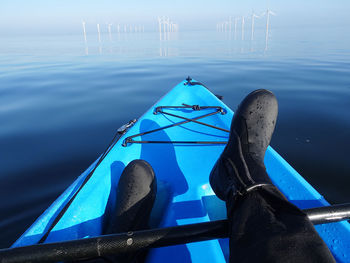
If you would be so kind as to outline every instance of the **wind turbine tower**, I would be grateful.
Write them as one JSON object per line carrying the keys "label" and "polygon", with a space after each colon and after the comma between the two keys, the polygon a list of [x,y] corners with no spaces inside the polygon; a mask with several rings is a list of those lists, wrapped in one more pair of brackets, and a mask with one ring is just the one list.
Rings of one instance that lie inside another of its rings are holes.
{"label": "wind turbine tower", "polygon": [[231,35],[232,27],[232,18],[230,15],[229,20],[229,31]]}
{"label": "wind turbine tower", "polygon": [[101,40],[100,31],[100,25],[98,22],[97,27],[98,34],[99,46],[99,53],[102,54]]}
{"label": "wind turbine tower", "polygon": [[168,16],[166,20],[165,19],[166,31],[166,37],[168,41],[169,39],[170,25],[170,19]]}
{"label": "wind turbine tower", "polygon": [[166,29],[165,22],[166,24],[165,18],[163,15],[162,20],[162,24],[163,28],[164,38],[167,38],[165,37],[166,35]]}
{"label": "wind turbine tower", "polygon": [[88,54],[88,47],[87,43],[86,30],[85,23],[86,25],[85,21],[82,21],[83,31],[84,36],[85,48],[85,52],[87,56]]}
{"label": "wind turbine tower", "polygon": [[240,18],[236,17],[234,20],[234,38],[236,41],[237,35],[237,23]]}
{"label": "wind turbine tower", "polygon": [[86,31],[85,23],[86,25],[85,21],[82,21],[83,31],[85,44],[86,42],[87,44]]}
{"label": "wind turbine tower", "polygon": [[242,27],[242,32],[241,30],[242,36],[242,40],[244,40],[244,29],[245,19],[243,15],[242,17],[242,25],[241,23]]}
{"label": "wind turbine tower", "polygon": [[255,18],[259,18],[259,16],[257,16],[254,12],[253,10],[251,18],[252,21],[251,24],[252,22],[251,27],[251,40],[254,40],[254,22]]}
{"label": "wind turbine tower", "polygon": [[266,19],[266,29],[265,50],[267,50],[268,45],[269,29],[270,19],[270,15],[271,15],[275,16],[276,14],[270,10],[268,8],[266,12],[266,14],[265,12],[267,18]]}
{"label": "wind turbine tower", "polygon": [[97,24],[98,38],[99,42],[101,43],[100,29],[100,24]]}
{"label": "wind turbine tower", "polygon": [[160,40],[162,40],[162,20],[159,16],[158,18],[159,32],[160,36]]}
{"label": "wind turbine tower", "polygon": [[109,40],[112,41],[111,28],[112,24],[109,23],[108,26]]}

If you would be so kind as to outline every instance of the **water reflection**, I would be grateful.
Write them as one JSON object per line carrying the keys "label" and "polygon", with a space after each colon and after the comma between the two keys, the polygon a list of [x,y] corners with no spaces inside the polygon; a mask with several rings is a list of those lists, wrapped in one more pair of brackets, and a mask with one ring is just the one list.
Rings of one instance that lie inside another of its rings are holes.
{"label": "water reflection", "polygon": [[[254,40],[248,39],[240,40],[235,40],[227,34],[225,35],[211,31],[205,31],[200,34],[193,32],[169,33],[165,39],[159,40],[159,32],[148,32],[143,34],[129,33],[120,33],[120,38],[117,34],[115,41],[112,33],[112,40],[109,40],[109,35],[101,34],[101,42],[98,41],[98,35],[89,36],[96,41],[90,40],[88,35],[88,42],[82,41],[81,47],[85,55],[116,55],[122,57],[136,56],[145,57],[173,57],[180,56],[203,57],[229,57],[242,54],[254,53],[255,54],[259,53],[264,54],[267,50],[265,41],[265,37],[257,38],[263,34],[260,30],[255,30],[254,34],[256,34]],[[103,41],[104,37],[108,40]],[[271,54],[271,49],[269,53]]]}

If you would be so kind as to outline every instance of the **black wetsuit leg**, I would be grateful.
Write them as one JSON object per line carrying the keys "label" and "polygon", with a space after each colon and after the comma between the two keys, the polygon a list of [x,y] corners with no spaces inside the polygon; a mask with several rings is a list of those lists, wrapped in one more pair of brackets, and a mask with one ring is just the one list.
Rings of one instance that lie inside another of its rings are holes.
{"label": "black wetsuit leg", "polygon": [[305,262],[335,262],[334,258],[326,245],[316,231],[313,225],[302,211],[286,200],[284,196],[275,187],[271,185],[252,190],[243,195],[236,196],[226,202],[230,228],[230,262]]}

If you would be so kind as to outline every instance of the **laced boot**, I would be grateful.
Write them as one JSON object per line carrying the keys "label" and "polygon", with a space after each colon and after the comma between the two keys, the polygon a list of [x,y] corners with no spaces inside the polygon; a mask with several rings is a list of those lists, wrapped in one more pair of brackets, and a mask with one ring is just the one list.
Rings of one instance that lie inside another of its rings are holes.
{"label": "laced boot", "polygon": [[225,201],[229,200],[232,196],[242,195],[246,192],[265,185],[271,185],[272,183],[266,172],[264,161],[265,152],[269,144],[275,127],[278,110],[278,105],[275,97],[272,92],[265,90],[256,90],[248,95],[241,103],[234,115],[231,125],[229,140],[225,148],[210,174],[210,183],[216,195],[221,199]]}

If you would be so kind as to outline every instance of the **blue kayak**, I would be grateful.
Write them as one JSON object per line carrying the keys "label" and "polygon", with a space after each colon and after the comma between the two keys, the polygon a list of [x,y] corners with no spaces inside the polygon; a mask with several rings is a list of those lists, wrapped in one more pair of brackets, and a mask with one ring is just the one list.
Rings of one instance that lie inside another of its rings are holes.
{"label": "blue kayak", "polygon": [[[158,191],[150,222],[152,227],[164,227],[213,221],[226,218],[225,204],[216,197],[209,183],[209,173],[223,150],[228,139],[228,133],[233,113],[219,98],[198,82],[185,80],[177,85],[146,112],[142,117],[129,123],[120,131],[121,137],[113,142],[103,154],[81,175],[73,183],[33,224],[11,247],[29,246],[33,244],[72,240],[102,235],[103,224],[113,205],[111,196],[117,185],[120,176],[125,166],[134,159],[142,159],[151,164],[157,177]],[[273,149],[269,146],[265,158],[265,164],[272,181],[291,202],[302,209],[325,206],[330,204]],[[147,262],[221,262],[226,262],[228,258],[228,239],[215,239],[212,240],[160,248],[151,249],[147,258]],[[350,262],[350,226],[348,221],[333,223],[314,226],[328,246],[338,262]]]}

